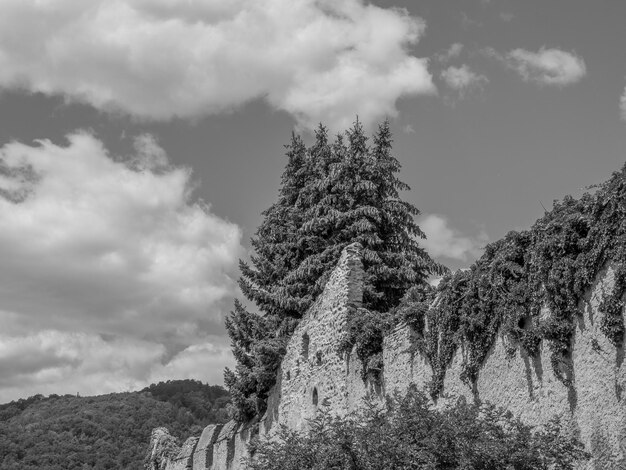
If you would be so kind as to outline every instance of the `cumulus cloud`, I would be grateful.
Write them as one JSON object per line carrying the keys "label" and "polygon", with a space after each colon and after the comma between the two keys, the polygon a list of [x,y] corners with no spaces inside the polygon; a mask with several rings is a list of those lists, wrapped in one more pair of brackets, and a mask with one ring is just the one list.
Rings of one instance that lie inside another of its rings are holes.
{"label": "cumulus cloud", "polygon": [[165,347],[157,342],[74,332],[64,332],[56,330],[46,330],[25,336],[0,335],[0,403],[40,393],[75,394],[88,395],[136,390],[155,382],[173,379],[194,378],[211,383],[221,383],[224,366],[232,366],[234,361],[227,346],[219,342],[205,342],[191,345],[168,359]]}
{"label": "cumulus cloud", "polygon": [[467,261],[480,256],[484,246],[487,242],[487,236],[484,232],[475,237],[469,237],[464,235],[449,225],[448,219],[444,216],[436,214],[430,214],[421,218],[419,222],[419,226],[426,235],[426,239],[419,242],[433,258],[437,258],[441,257],[463,261]]}
{"label": "cumulus cloud", "polygon": [[[31,145],[15,142],[0,147],[0,282],[0,319],[5,337],[0,340],[0,387],[9,387],[7,380],[27,384],[81,383],[87,387],[89,376],[101,374],[93,383],[109,390],[121,380],[141,380],[155,372],[154,365],[192,346],[205,343],[208,332],[223,322],[222,306],[236,291],[233,275],[241,252],[239,227],[211,213],[209,205],[191,200],[191,170],[170,165],[166,154],[151,135],[137,137],[134,154],[127,158],[112,157],[96,137],[79,131],[68,136],[66,146],[43,140]],[[99,373],[93,364],[104,366]]]}
{"label": "cumulus cloud", "polygon": [[344,128],[353,121],[355,114],[366,124],[397,113],[396,102],[400,97],[435,92],[425,59],[415,57],[407,50],[423,36],[425,23],[400,9],[386,9],[357,0],[334,1],[330,0],[194,0],[183,2],[172,0],[60,0],[53,3],[34,0],[7,0],[0,5],[0,87],[63,95],[69,100],[81,101],[107,111],[120,111],[140,118],[162,120],[178,117],[191,118],[232,110],[252,100],[263,99],[275,108],[292,114],[301,126],[312,127],[322,120],[334,129]]}
{"label": "cumulus cloud", "polygon": [[515,71],[526,81],[546,85],[565,86],[579,82],[587,73],[586,65],[583,58],[572,52],[572,53],[553,48],[548,49],[544,47],[537,52],[533,52],[522,49],[514,49],[503,57],[491,50],[490,55],[498,58]]}
{"label": "cumulus cloud", "polygon": [[486,76],[474,72],[465,64],[459,67],[451,66],[441,72],[441,78],[443,79],[447,86],[458,92],[462,97],[467,90],[474,88],[479,88],[484,84],[488,82],[488,80]]}

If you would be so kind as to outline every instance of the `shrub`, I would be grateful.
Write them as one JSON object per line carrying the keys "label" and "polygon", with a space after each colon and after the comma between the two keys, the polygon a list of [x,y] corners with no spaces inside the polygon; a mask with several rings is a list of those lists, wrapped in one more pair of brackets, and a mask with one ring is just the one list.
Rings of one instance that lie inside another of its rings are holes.
{"label": "shrub", "polygon": [[341,418],[333,416],[325,408],[311,421],[309,432],[298,432],[282,428],[276,439],[257,443],[253,446],[254,458],[247,462],[247,470],[407,470],[411,469],[522,470],[573,469],[576,462],[590,458],[578,440],[562,435],[559,420],[553,419],[543,428],[533,428],[514,418],[511,413],[487,404],[469,404],[461,398],[452,406],[441,409],[433,408],[425,394],[412,387],[405,396],[389,399],[385,408],[370,402],[361,412]]}

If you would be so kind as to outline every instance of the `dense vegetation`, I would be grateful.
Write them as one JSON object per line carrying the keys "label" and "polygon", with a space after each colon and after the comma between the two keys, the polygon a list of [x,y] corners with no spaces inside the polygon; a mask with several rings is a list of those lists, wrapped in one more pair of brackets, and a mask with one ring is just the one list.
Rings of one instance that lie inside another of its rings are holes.
{"label": "dense vegetation", "polygon": [[248,470],[406,470],[415,469],[441,470],[468,469],[495,470],[565,470],[574,468],[574,463],[588,457],[581,443],[574,438],[562,436],[559,421],[550,421],[544,428],[534,429],[513,418],[510,413],[489,405],[469,404],[461,399],[453,406],[440,410],[432,408],[424,394],[412,388],[404,398],[389,401],[385,411],[373,405],[361,412],[341,419],[322,411],[311,423],[311,429],[306,433],[293,431],[283,428],[278,439],[258,443],[255,449],[255,460],[248,463]]}
{"label": "dense vegetation", "polygon": [[391,152],[392,141],[388,123],[382,124],[369,145],[359,122],[331,143],[323,126],[316,131],[314,144],[307,148],[297,135],[286,148],[288,157],[277,202],[264,212],[264,220],[251,241],[255,251],[250,265],[242,262],[240,285],[247,298],[258,306],[261,315],[247,311],[238,301],[227,323],[237,364],[235,372],[227,370],[224,378],[233,398],[234,418],[244,420],[262,413],[288,338],[302,315],[320,293],[343,248],[356,240],[363,245],[363,261],[366,270],[364,308],[352,308],[347,334],[338,350],[345,353],[354,347],[363,364],[363,377],[376,378],[382,367],[382,336],[401,320],[410,323],[419,334],[414,348],[427,358],[434,373],[430,393],[435,399],[442,391],[446,371],[459,347],[464,344],[463,380],[472,387],[481,366],[499,334],[504,335],[510,355],[521,348],[526,355],[537,356],[542,342],[547,345],[554,374],[568,387],[572,385],[570,344],[584,294],[610,259],[616,272],[616,287],[601,300],[600,329],[617,348],[624,346],[623,295],[626,285],[626,169],[616,172],[608,181],[578,199],[566,196],[527,231],[513,232],[486,247],[484,255],[468,270],[446,275],[435,291],[424,282],[428,275],[445,271],[428,257],[416,240],[423,235],[413,219],[419,210],[400,199],[399,192],[408,187],[395,176],[400,167]]}
{"label": "dense vegetation", "polygon": [[[615,271],[615,288],[605,293],[600,306],[600,330],[616,348],[623,347],[625,328],[622,314],[624,306],[622,300],[626,285],[626,165],[621,171],[614,173],[610,179],[579,199],[568,197],[559,202],[527,231],[511,232],[501,240],[487,246],[484,255],[468,270],[447,275],[434,293],[420,288],[411,292],[397,311],[397,318],[408,321],[420,336],[414,347],[428,359],[433,370],[431,393],[434,398],[441,392],[446,371],[456,351],[463,345],[465,351],[462,378],[470,385],[476,381],[479,369],[499,334],[503,334],[511,356],[521,348],[529,356],[540,354],[540,343],[547,343],[554,374],[568,387],[572,387],[571,345],[576,319],[581,313],[580,305],[584,295],[609,261]],[[435,306],[428,308],[436,296]]]}
{"label": "dense vegetation", "polygon": [[224,422],[227,417],[226,406],[229,399],[226,390],[218,386],[209,386],[193,380],[162,382],[152,385],[139,392],[121,393],[90,397],[64,396],[53,395],[46,397],[39,395],[0,405],[0,470],[15,470],[43,469],[52,470],[93,469],[141,469],[147,451],[152,428],[166,426],[171,433],[184,439],[189,436],[198,434],[205,425],[215,422]]}
{"label": "dense vegetation", "polygon": [[236,371],[225,370],[225,380],[233,399],[235,419],[245,420],[264,412],[268,393],[275,381],[276,371],[285,351],[285,344],[301,317],[323,289],[344,247],[358,241],[363,247],[362,258],[365,272],[364,287],[364,309],[353,313],[356,322],[366,312],[375,326],[368,331],[368,338],[361,338],[358,334],[350,338],[350,344],[358,344],[364,339],[370,344],[381,344],[382,336],[375,322],[396,306],[410,287],[424,284],[430,274],[444,272],[443,268],[434,262],[417,242],[424,235],[413,218],[420,213],[414,206],[401,199],[399,193],[409,187],[396,177],[401,165],[392,155],[392,137],[387,121],[380,125],[370,144],[358,119],[352,128],[330,141],[325,128],[321,124],[315,133],[314,143],[307,148],[299,136],[293,135],[290,144],[286,146],[287,163],[283,174],[277,202],[263,212],[264,219],[251,241],[254,251],[250,264],[241,261],[240,288],[248,300],[256,304],[261,314],[248,312],[239,301],[226,323],[237,364]]}

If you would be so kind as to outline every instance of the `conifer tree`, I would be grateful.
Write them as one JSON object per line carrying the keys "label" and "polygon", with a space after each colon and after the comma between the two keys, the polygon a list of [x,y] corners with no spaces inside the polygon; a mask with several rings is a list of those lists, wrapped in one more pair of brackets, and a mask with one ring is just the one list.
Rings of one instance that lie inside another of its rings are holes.
{"label": "conifer tree", "polygon": [[262,316],[250,312],[236,299],[234,310],[226,321],[226,327],[231,340],[232,350],[237,364],[234,372],[227,368],[225,372],[225,384],[229,390],[233,407],[233,418],[241,422],[249,419],[258,414],[263,413],[268,393],[275,381],[275,375],[281,360],[284,355],[287,336],[275,334],[274,323],[274,317]]}
{"label": "conifer tree", "polygon": [[308,160],[304,144],[299,136],[292,134],[291,143],[286,146],[287,163],[281,179],[278,201],[262,213],[265,218],[250,241],[255,253],[251,258],[252,266],[240,260],[241,277],[239,283],[242,291],[247,298],[255,303],[264,314],[271,316],[297,315],[294,306],[287,306],[280,298],[276,290],[284,277],[300,263],[296,234],[303,215],[298,209],[300,191],[306,184],[309,175]]}
{"label": "conifer tree", "polygon": [[401,165],[391,153],[392,139],[388,121],[382,123],[374,137],[374,146],[370,149],[361,124],[358,120],[347,133],[347,145],[340,135],[333,146],[327,171],[312,181],[307,193],[304,221],[299,231],[299,239],[312,241],[307,256],[295,271],[286,278],[288,282],[309,286],[305,304],[307,308],[322,290],[343,249],[355,240],[363,245],[363,260],[366,276],[365,282],[364,307],[383,313],[396,306],[410,286],[423,283],[431,273],[441,273],[444,269],[434,262],[419,245],[416,239],[425,237],[413,218],[420,213],[414,205],[400,199],[399,191],[410,188],[396,177]]}
{"label": "conifer tree", "polygon": [[315,133],[315,142],[307,149],[299,136],[293,135],[290,144],[286,146],[287,163],[283,173],[277,202],[263,213],[264,219],[251,241],[254,252],[250,264],[241,261],[240,287],[247,299],[255,303],[263,316],[247,312],[239,302],[226,323],[237,362],[236,372],[226,371],[226,382],[231,391],[239,418],[243,420],[264,411],[265,401],[284,351],[286,341],[299,320],[323,289],[344,248],[355,241],[363,245],[363,259],[365,274],[364,306],[371,311],[382,314],[397,306],[404,293],[412,286],[424,283],[429,275],[443,271],[418,244],[417,239],[424,236],[413,218],[420,213],[413,205],[401,199],[399,192],[410,188],[396,177],[401,165],[391,153],[392,139],[388,121],[381,124],[370,145],[358,118],[353,127],[330,143],[326,128],[320,125]]}
{"label": "conifer tree", "polygon": [[225,369],[225,384],[229,389],[233,406],[234,418],[242,422],[264,412],[267,395],[275,380],[275,375],[283,355],[286,340],[295,326],[295,322],[280,321],[291,311],[280,301],[276,288],[284,277],[299,264],[296,234],[301,217],[296,209],[300,190],[304,185],[307,177],[307,164],[306,149],[300,137],[292,134],[291,142],[286,147],[287,163],[281,179],[278,201],[262,213],[265,218],[250,241],[255,253],[251,258],[252,266],[240,260],[241,276],[239,282],[243,294],[258,307],[263,316],[248,311],[239,301],[235,301],[235,308],[226,321],[226,327],[231,340],[232,349],[237,363],[235,371]]}

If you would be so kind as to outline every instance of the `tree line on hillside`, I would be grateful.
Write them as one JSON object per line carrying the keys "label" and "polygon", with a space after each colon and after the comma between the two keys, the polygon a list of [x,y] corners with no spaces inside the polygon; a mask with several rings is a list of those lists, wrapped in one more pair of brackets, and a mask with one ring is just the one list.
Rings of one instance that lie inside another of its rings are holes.
{"label": "tree line on hillside", "polygon": [[228,419],[227,408],[229,401],[228,391],[219,386],[210,386],[194,380],[174,380],[151,385],[139,392],[119,393],[90,397],[51,395],[47,397],[39,395],[0,405],[0,470],[23,470],[46,469],[50,470],[119,469],[137,470],[141,468],[149,445],[149,438],[154,427],[166,426],[172,434],[184,440],[191,435],[198,435],[205,426],[212,423],[223,423]]}

